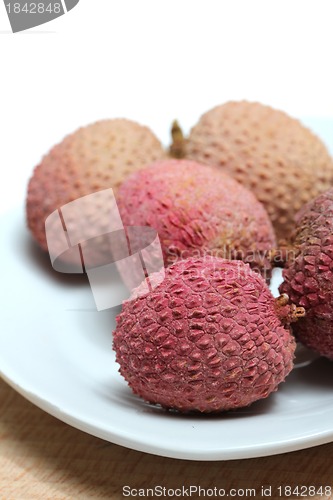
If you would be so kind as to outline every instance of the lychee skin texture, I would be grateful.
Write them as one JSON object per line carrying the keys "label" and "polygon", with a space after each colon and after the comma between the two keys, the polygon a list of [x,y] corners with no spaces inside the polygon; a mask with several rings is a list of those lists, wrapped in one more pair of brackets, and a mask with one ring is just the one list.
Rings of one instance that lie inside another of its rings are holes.
{"label": "lychee skin texture", "polygon": [[333,189],[331,189],[303,207],[296,217],[296,228],[293,240],[295,248],[295,254],[289,260],[283,272],[284,281],[280,287],[280,292],[288,294],[292,302],[299,306],[304,306],[307,315],[299,321],[293,329],[297,339],[313,350],[328,358],[333,360]]}
{"label": "lychee skin texture", "polygon": [[114,347],[120,372],[134,392],[146,401],[181,411],[215,412],[243,407],[267,396],[276,389],[292,369],[295,346],[295,341],[288,329],[283,326],[278,316],[275,301],[262,277],[251,270],[249,266],[240,261],[211,258],[202,259],[190,258],[167,268],[164,281],[148,294],[125,302],[121,313],[117,318],[117,326],[114,335]]}
{"label": "lychee skin texture", "polygon": [[237,101],[217,106],[204,114],[190,132],[186,148],[186,157],[204,163],[217,166],[254,192],[259,201],[263,203],[274,226],[278,239],[287,239],[292,231],[294,217],[301,206],[329,188],[333,183],[333,161],[321,140],[299,122],[283,112],[255,102]]}
{"label": "lychee skin texture", "polygon": [[[97,122],[80,129],[68,136],[59,144],[52,148],[35,169],[28,186],[27,201],[26,205],[28,226],[36,240],[43,249],[47,251],[47,245],[44,226],[46,218],[55,210],[72,201],[89,194],[112,187],[116,195],[119,186],[129,174],[141,168],[155,160],[164,158],[166,155],[161,144],[152,132],[148,128],[126,119],[112,119]],[[103,233],[103,227],[108,227],[109,207],[100,206],[97,213],[82,214],[82,219],[89,220],[91,224],[99,225]],[[104,249],[100,249],[100,254],[90,255],[90,264],[99,264]]]}
{"label": "lychee skin texture", "polygon": [[119,189],[118,206],[125,226],[150,226],[157,230],[161,242],[165,264],[170,265],[181,258],[196,257],[203,255],[233,259],[240,259],[250,263],[251,267],[258,270],[269,280],[271,272],[271,264],[267,255],[276,244],[273,228],[265,210],[252,193],[218,169],[205,166],[192,161],[170,159],[158,162],[130,176]]}

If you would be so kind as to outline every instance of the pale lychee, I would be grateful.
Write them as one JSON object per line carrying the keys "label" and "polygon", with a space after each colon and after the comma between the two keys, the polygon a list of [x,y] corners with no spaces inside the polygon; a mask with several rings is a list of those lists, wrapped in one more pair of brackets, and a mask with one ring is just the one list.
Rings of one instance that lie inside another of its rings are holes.
{"label": "pale lychee", "polygon": [[[28,186],[27,203],[27,219],[28,225],[35,239],[43,249],[47,251],[47,243],[45,233],[45,220],[51,213],[72,201],[89,194],[109,188],[113,188],[115,195],[121,182],[131,173],[158,159],[164,158],[166,155],[160,142],[148,128],[126,119],[111,119],[97,122],[80,129],[68,136],[59,144],[52,148],[35,169]],[[81,220],[89,219],[89,224],[94,224],[97,233],[103,234],[103,228],[108,226],[110,211],[109,206],[98,206],[98,211],[93,204],[90,208],[93,213],[81,214]],[[101,243],[98,251],[89,253],[89,264],[100,264],[104,254],[109,254],[109,248]],[[75,235],[75,228],[72,228],[73,241],[77,239]],[[82,226],[78,226],[76,231],[82,231]],[[80,240],[84,239],[84,234],[80,234]],[[70,261],[70,255],[66,253],[67,257]]]}
{"label": "pale lychee", "polygon": [[211,165],[215,165],[225,172],[231,175],[243,185],[253,191],[258,199],[264,204],[279,239],[287,239],[292,231],[294,216],[302,205],[330,187],[333,183],[333,162],[325,146],[319,138],[297,120],[292,118],[283,112],[258,103],[242,101],[240,102],[230,102],[216,107],[205,113],[191,130],[184,153],[188,158]]}

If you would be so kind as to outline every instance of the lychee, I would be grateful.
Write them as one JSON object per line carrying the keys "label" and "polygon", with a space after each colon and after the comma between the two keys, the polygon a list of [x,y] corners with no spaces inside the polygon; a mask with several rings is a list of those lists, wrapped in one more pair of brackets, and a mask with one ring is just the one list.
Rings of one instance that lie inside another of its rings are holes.
{"label": "lychee", "polygon": [[166,266],[182,258],[205,255],[233,259],[240,259],[251,264],[251,268],[259,270],[268,280],[271,273],[271,265],[268,252],[276,245],[273,228],[265,210],[252,193],[230,177],[218,169],[205,166],[193,161],[171,159],[158,162],[131,175],[121,186],[118,193],[118,206],[125,226],[148,226],[156,229],[160,238]]}
{"label": "lychee", "polygon": [[288,253],[289,258],[283,273],[284,281],[279,288],[282,293],[287,293],[295,304],[304,307],[307,315],[299,321],[294,330],[296,337],[308,347],[333,360],[333,189],[330,189],[303,207],[296,217],[296,227],[293,237],[292,246]]}
{"label": "lychee", "polygon": [[287,304],[288,296],[274,299],[263,278],[241,261],[230,261],[218,258],[207,257],[203,258],[191,258],[178,262],[166,269],[164,281],[160,282],[159,272],[151,276],[152,291],[145,295],[136,290],[134,299],[124,302],[122,311],[117,318],[117,325],[114,334],[114,348],[121,373],[135,394],[147,401],[184,412],[190,411],[211,412],[240,408],[266,397],[275,390],[292,369],[295,346],[295,342],[288,325],[304,312]]}
{"label": "lychee", "polygon": [[[72,201],[89,194],[106,189],[111,187],[116,192],[121,182],[131,173],[158,159],[164,158],[166,155],[161,144],[149,128],[126,119],[111,119],[97,122],[80,129],[68,136],[59,144],[52,148],[35,169],[28,186],[27,203],[27,219],[28,225],[35,239],[43,249],[47,251],[47,243],[45,233],[45,220],[51,213]],[[101,234],[110,215],[108,206],[99,206],[97,213],[81,214],[82,219],[89,217],[93,224],[101,227]],[[104,248],[99,248],[100,252],[90,255],[90,264],[99,264]],[[96,210],[92,205],[91,210]],[[80,235],[81,240],[85,235]]]}
{"label": "lychee", "polygon": [[[333,162],[325,146],[319,138],[297,120],[292,118],[283,112],[255,102],[237,101],[217,106],[204,114],[192,129],[185,147],[185,156],[200,162],[218,166],[225,172],[231,175],[243,185],[253,191],[258,199],[263,203],[273,224],[278,238],[287,239],[292,229],[294,217],[302,205],[330,187],[333,182]],[[176,149],[179,153],[179,143]]]}

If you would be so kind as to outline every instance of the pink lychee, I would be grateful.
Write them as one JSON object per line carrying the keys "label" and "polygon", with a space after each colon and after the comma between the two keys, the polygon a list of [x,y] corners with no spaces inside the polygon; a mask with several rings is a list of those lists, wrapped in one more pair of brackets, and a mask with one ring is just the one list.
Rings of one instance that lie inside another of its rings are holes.
{"label": "pink lychee", "polygon": [[269,251],[276,246],[275,236],[271,223],[263,206],[252,193],[219,169],[208,167],[192,161],[172,159],[153,163],[150,167],[140,170],[129,177],[121,186],[118,193],[118,206],[125,226],[150,226],[157,230],[161,243],[166,266],[182,258],[195,257],[206,255],[231,259],[240,259],[250,264],[252,268],[259,270],[264,277],[269,279],[271,272],[271,264],[269,258]]}

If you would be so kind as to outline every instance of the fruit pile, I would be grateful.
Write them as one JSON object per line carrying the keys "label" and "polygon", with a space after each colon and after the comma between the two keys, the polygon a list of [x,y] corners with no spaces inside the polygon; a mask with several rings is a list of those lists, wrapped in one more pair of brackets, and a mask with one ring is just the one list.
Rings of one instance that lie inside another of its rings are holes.
{"label": "fruit pile", "polygon": [[[37,166],[29,183],[27,198],[27,223],[36,241],[46,251],[45,221],[52,212],[81,197],[108,188],[113,188],[124,226],[147,226],[157,230],[160,239],[165,268],[149,277],[150,289],[144,281],[124,304],[117,321],[113,344],[120,370],[133,392],[149,402],[180,411],[216,412],[244,407],[271,394],[292,370],[296,340],[333,361],[333,187],[333,161],[321,140],[296,120],[282,112],[260,104],[243,101],[226,103],[206,112],[185,138],[177,123],[173,127],[173,142],[167,152],[149,128],[125,119],[104,120],[80,129],[55,146]],[[96,205],[92,213],[82,214],[103,233],[109,216],[105,207]],[[273,266],[284,265],[280,297],[274,298],[268,287]],[[110,249],[106,246],[89,255],[89,266],[101,265]]]}

